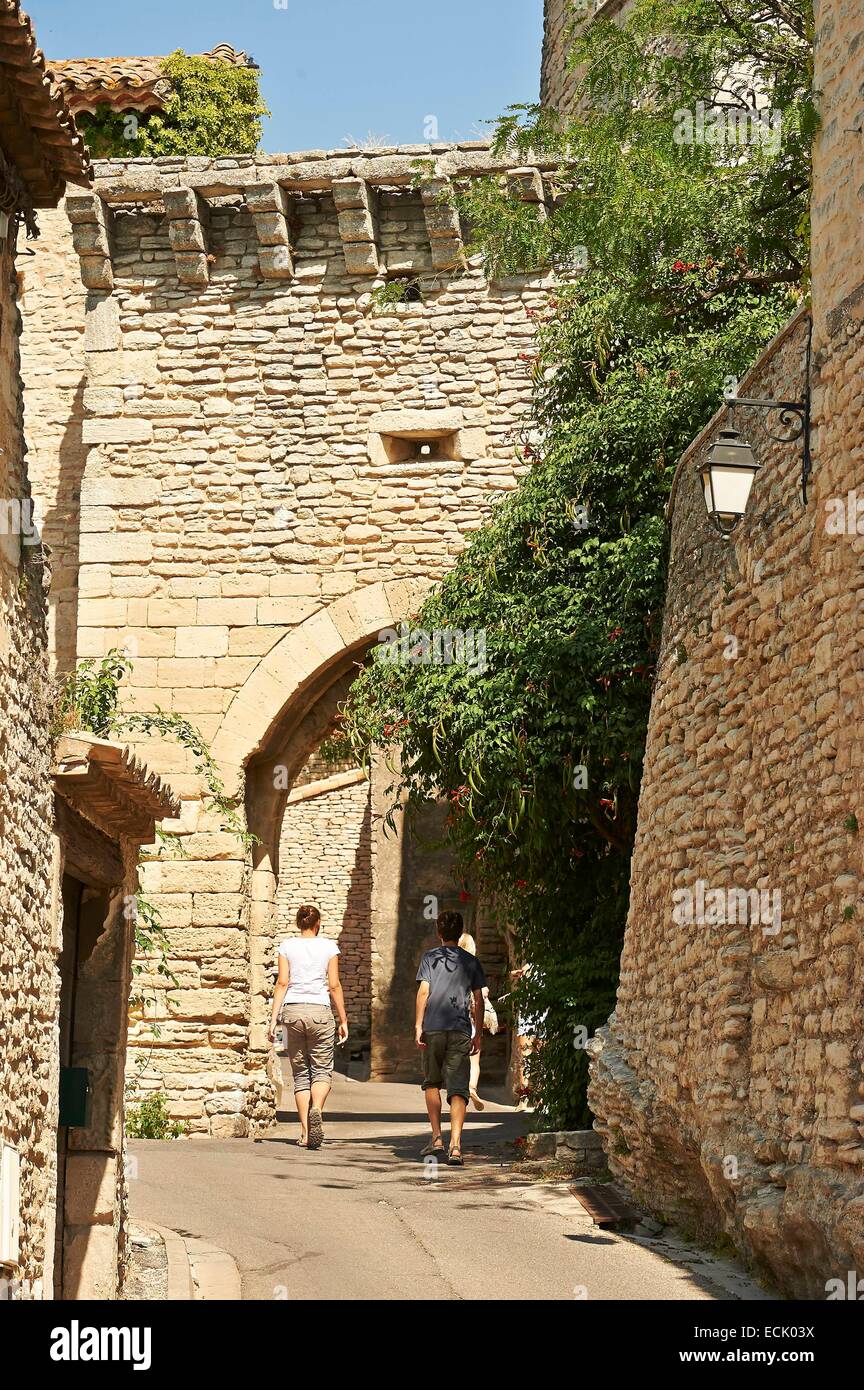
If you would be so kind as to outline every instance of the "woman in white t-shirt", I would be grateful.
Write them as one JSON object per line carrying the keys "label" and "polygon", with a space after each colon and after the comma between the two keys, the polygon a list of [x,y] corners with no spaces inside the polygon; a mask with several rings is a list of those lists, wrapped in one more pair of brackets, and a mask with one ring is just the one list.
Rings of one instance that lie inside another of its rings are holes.
{"label": "woman in white t-shirt", "polygon": [[319,936],[321,918],[317,908],[303,905],[296,914],[300,936],[284,939],[279,948],[279,970],[271,1015],[269,1039],[274,1042],[277,1019],[286,1026],[288,1054],[293,1074],[295,1099],[301,1126],[300,1146],[319,1149],[323,1139],[322,1112],[331,1088],[335,1043],[334,1007],[338,1016],[339,1044],[348,1040],[348,1025],[338,964],[339,949],[334,941]]}

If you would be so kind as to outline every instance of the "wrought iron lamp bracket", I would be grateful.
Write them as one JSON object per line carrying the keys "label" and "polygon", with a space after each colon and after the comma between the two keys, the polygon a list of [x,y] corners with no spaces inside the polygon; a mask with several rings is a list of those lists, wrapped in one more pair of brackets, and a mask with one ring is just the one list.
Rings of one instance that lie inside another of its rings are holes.
{"label": "wrought iron lamp bracket", "polygon": [[725,402],[731,413],[738,407],[779,412],[781,427],[791,432],[781,434],[774,432],[764,421],[762,426],[771,439],[781,443],[791,443],[802,438],[802,467],[801,480],[802,502],[807,505],[807,485],[812,469],[811,440],[811,394],[810,390],[812,319],[811,319],[806,356],[806,386],[804,399],[800,401],[780,401],[734,396],[725,396]]}

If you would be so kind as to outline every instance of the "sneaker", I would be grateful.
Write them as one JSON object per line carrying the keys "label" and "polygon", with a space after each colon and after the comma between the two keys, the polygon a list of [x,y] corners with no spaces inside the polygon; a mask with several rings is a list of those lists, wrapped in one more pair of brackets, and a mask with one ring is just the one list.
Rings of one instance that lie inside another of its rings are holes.
{"label": "sneaker", "polygon": [[309,1111],[308,1126],[308,1138],[307,1147],[311,1150],[316,1150],[321,1147],[323,1140],[323,1125],[321,1112],[318,1107],[312,1106]]}

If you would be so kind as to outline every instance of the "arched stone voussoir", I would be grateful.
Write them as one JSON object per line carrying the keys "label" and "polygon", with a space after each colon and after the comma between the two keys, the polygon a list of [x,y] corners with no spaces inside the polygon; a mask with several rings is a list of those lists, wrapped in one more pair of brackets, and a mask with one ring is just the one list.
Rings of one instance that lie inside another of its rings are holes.
{"label": "arched stone voussoir", "polygon": [[433,582],[425,579],[406,579],[375,583],[336,600],[328,608],[313,615],[283,637],[261,661],[236,694],[213,741],[211,752],[229,789],[238,789],[238,774],[265,745],[271,730],[280,720],[287,705],[304,691],[323,672],[362,650],[383,631],[413,616]]}

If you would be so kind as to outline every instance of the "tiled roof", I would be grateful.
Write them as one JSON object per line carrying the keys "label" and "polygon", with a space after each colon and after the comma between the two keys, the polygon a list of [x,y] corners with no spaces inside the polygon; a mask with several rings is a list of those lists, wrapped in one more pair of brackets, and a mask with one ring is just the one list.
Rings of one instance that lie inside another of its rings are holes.
{"label": "tiled roof", "polygon": [[179,816],[180,805],[172,789],[147,767],[130,748],[86,734],[71,733],[60,738],[57,745],[53,773],[55,791],[111,838],[125,835],[141,844],[153,841],[155,820]]}
{"label": "tiled roof", "polygon": [[[145,111],[161,109],[171,89],[162,69],[166,59],[163,55],[142,57],[114,57],[59,60],[49,64],[54,79],[63,87],[68,105],[73,112],[92,111],[101,106],[112,106],[117,109]],[[235,50],[229,44],[220,44],[209,52],[198,56],[235,65],[253,68],[257,66],[247,53]]]}
{"label": "tiled roof", "polygon": [[33,207],[49,207],[57,204],[67,182],[89,184],[90,168],[85,142],[77,129],[63,93],[47,71],[44,56],[38,47],[30,19],[20,8],[19,0],[0,0],[0,147],[23,181]]}

